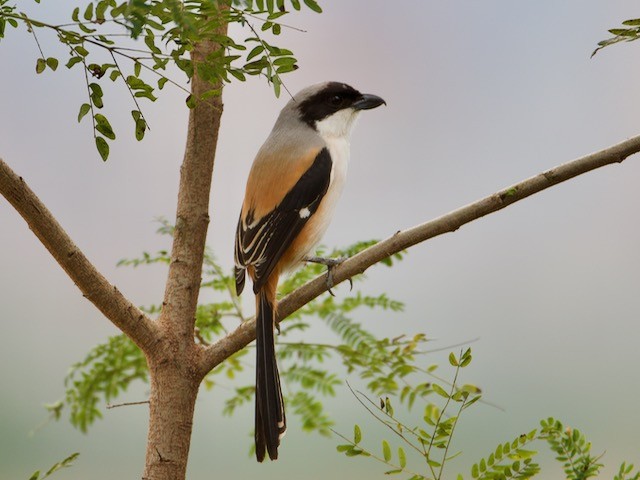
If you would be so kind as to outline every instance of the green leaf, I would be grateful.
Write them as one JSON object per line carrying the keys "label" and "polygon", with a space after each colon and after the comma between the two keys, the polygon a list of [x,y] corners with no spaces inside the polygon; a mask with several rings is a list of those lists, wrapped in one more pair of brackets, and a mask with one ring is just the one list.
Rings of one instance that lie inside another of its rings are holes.
{"label": "green leaf", "polygon": [[399,446],[398,451],[399,464],[402,469],[404,469],[406,465],[406,455],[404,450],[401,446],[400,448]]}
{"label": "green leaf", "polygon": [[99,136],[96,136],[95,141],[97,149],[103,161],[107,161],[109,154],[109,146],[105,139]]}
{"label": "green leaf", "polygon": [[385,461],[388,462],[390,461],[392,456],[391,451],[391,449],[389,443],[385,440],[382,441],[382,446],[383,456]]}
{"label": "green leaf", "polygon": [[90,83],[88,86],[92,93],[100,97],[104,96],[103,95],[103,91],[101,87],[98,83]]}
{"label": "green leaf", "polygon": [[531,458],[537,455],[537,451],[521,449],[517,449],[515,453],[511,455],[511,458],[517,458],[521,460],[523,460]]}
{"label": "green leaf", "polygon": [[355,426],[354,424],[354,443],[357,444],[361,442],[362,436],[360,427],[356,424]]}
{"label": "green leaf", "polygon": [[90,104],[86,103],[85,103],[81,105],[78,115],[78,122],[80,122],[85,115],[89,112],[91,107]]}
{"label": "green leaf", "polygon": [[119,70],[112,70],[110,74],[110,78],[112,81],[116,81],[119,76],[121,76],[121,74]]}
{"label": "green leaf", "polygon": [[36,68],[36,73],[38,74],[42,73],[45,69],[46,67],[46,63],[45,59],[41,58],[39,58],[37,59]]}
{"label": "green leaf", "polygon": [[58,59],[53,57],[50,57],[46,59],[46,63],[54,72],[57,68],[59,63]]}
{"label": "green leaf", "polygon": [[436,393],[445,398],[450,398],[450,396],[442,387],[437,384],[433,383],[435,384],[432,384],[432,388]]}
{"label": "green leaf", "polygon": [[66,67],[70,69],[71,68],[76,64],[82,61],[82,57],[78,56],[72,56],[68,61],[66,64]]}
{"label": "green leaf", "polygon": [[76,45],[78,46],[73,47],[75,52],[82,57],[86,57],[89,53],[88,50],[81,45]]}
{"label": "green leaf", "polygon": [[167,77],[161,77],[158,81],[158,87],[161,91],[167,82],[168,80],[168,78]]}
{"label": "green leaf", "polygon": [[94,117],[96,124],[96,130],[111,140],[115,140],[116,136],[107,118],[103,115],[98,113],[94,115]]}
{"label": "green leaf", "polygon": [[91,92],[90,97],[94,105],[98,108],[103,108],[103,101],[102,99],[103,95],[103,91],[100,85],[96,83],[91,83],[88,85]]}
{"label": "green leaf", "polygon": [[43,478],[49,477],[51,474],[63,468],[71,466],[73,461],[80,455],[77,452],[72,454],[68,457],[61,461],[53,465],[46,473]]}
{"label": "green leaf", "polygon": [[105,20],[105,15],[104,15],[108,7],[110,2],[107,0],[101,0],[97,5],[95,13],[96,19],[99,24]]}
{"label": "green leaf", "polygon": [[89,21],[92,19],[93,15],[93,3],[89,3],[86,8],[85,12],[84,13],[84,19],[88,21]]}
{"label": "green leaf", "polygon": [[249,61],[253,58],[260,54],[264,51],[264,47],[263,45],[259,45],[255,47],[254,47],[247,56],[247,61]]}
{"label": "green leaf", "polygon": [[138,141],[141,141],[144,137],[147,127],[146,121],[142,118],[139,119],[135,121],[135,136]]}
{"label": "green leaf", "polygon": [[459,365],[455,355],[453,352],[450,352],[448,359],[450,364],[455,367],[456,367]]}
{"label": "green leaf", "polygon": [[246,78],[244,74],[241,70],[237,69],[230,69],[229,72],[232,76],[234,76],[237,80],[242,81],[246,81]]}
{"label": "green leaf", "polygon": [[141,72],[141,63],[139,62],[135,62],[134,67],[134,75],[137,77],[139,77]]}
{"label": "green leaf", "polygon": [[312,10],[317,13],[322,13],[322,9],[315,0],[304,0],[305,5]]}
{"label": "green leaf", "polygon": [[29,479],[30,480],[38,480],[40,477],[40,471],[38,470],[36,471],[35,471]]}

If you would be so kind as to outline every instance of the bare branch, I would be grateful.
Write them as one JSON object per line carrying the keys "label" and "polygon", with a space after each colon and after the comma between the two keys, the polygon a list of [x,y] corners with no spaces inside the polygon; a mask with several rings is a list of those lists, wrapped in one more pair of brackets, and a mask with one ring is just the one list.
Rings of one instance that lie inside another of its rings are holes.
{"label": "bare branch", "polygon": [[29,227],[82,292],[84,296],[96,306],[106,317],[128,336],[145,352],[149,352],[158,340],[159,336],[157,325],[145,314],[132,303],[96,269],[75,244],[50,212],[25,182],[23,178],[19,176],[0,158],[0,192],[26,221]]}
{"label": "bare branch", "polygon": [[[392,255],[431,238],[456,230],[465,224],[502,209],[527,197],[582,174],[613,163],[620,163],[629,156],[640,151],[640,135],[603,150],[574,160],[541,173],[433,220],[397,233],[346,260],[332,271],[335,285],[362,273],[371,266]],[[204,349],[201,368],[208,371],[255,339],[255,319],[242,324],[231,333]],[[278,317],[280,321],[317,297],[327,290],[325,275],[321,275],[296,290],[283,299],[278,306]]]}
{"label": "bare branch", "polygon": [[127,402],[115,404],[108,404],[106,405],[106,409],[110,409],[122,407],[127,406],[134,406],[146,404],[149,404],[150,402],[149,400],[144,400],[146,401]]}

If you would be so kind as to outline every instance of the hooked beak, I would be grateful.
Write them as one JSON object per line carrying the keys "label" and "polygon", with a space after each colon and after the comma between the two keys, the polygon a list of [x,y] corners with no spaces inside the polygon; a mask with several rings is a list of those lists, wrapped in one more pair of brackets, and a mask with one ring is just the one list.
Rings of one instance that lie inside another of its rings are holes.
{"label": "hooked beak", "polygon": [[362,94],[361,97],[352,104],[352,108],[359,110],[366,110],[375,108],[381,105],[386,103],[381,97],[371,94]]}

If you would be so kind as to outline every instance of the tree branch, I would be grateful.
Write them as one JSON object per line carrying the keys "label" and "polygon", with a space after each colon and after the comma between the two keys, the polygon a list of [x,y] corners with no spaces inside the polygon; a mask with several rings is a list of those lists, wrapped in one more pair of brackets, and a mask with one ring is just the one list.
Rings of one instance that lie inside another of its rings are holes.
{"label": "tree branch", "polygon": [[[222,47],[210,41],[202,41],[195,45],[191,55],[195,71],[191,80],[192,86],[191,94],[196,103],[189,113],[187,140],[180,178],[176,218],[171,258],[162,311],[159,321],[165,333],[176,336],[185,345],[192,344],[196,309],[200,285],[204,251],[209,220],[208,209],[217,140],[223,106],[221,93],[222,89],[222,82],[211,83],[202,79],[198,72],[199,65],[209,56],[213,54]],[[219,35],[225,35],[228,24],[222,21],[217,28]],[[207,97],[207,93],[217,89],[218,94]]]}
{"label": "tree branch", "polygon": [[92,302],[109,320],[127,335],[145,352],[151,351],[159,338],[158,326],[131,302],[98,271],[75,244],[50,212],[26,183],[23,178],[18,175],[0,158],[0,192],[25,220],[30,228],[88,300]]}
{"label": "tree branch", "polygon": [[[461,226],[487,215],[498,211],[529,196],[592,170],[614,163],[620,163],[630,155],[640,152],[640,135],[639,135],[598,152],[579,158],[546,171],[497,192],[480,200],[435,219],[403,231],[399,231],[390,237],[353,256],[335,268],[333,272],[334,285],[340,283],[356,275],[364,272],[369,267],[394,254],[439,235],[457,230]],[[231,355],[244,347],[255,339],[255,320],[253,319],[242,324],[234,331],[204,349],[201,368],[207,372]],[[279,302],[278,309],[279,322],[326,291],[326,275],[321,275],[294,291]]]}

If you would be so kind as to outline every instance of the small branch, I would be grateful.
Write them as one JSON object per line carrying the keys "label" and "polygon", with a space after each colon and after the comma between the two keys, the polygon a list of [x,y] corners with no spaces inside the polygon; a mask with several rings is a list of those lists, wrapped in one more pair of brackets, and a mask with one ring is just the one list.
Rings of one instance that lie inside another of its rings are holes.
{"label": "small branch", "polygon": [[[284,88],[290,97],[293,98],[293,94],[289,90],[282,80],[280,76],[277,72],[269,49],[266,44],[262,38],[251,24],[247,20],[246,24],[250,29],[258,40],[264,49],[264,52],[267,58],[269,64],[273,70],[273,76],[277,78],[279,82]],[[271,80],[267,74],[267,79],[271,84]]]}
{"label": "small branch", "polygon": [[[640,152],[640,135],[600,151],[574,160],[541,173],[433,220],[395,234],[346,260],[333,270],[335,285],[364,272],[371,266],[392,255],[424,241],[443,234],[455,231],[464,225],[491,213],[496,212],[530,196],[577,176],[607,165],[621,162],[631,155]],[[255,319],[244,323],[228,335],[206,348],[201,361],[201,367],[205,373],[255,339]],[[278,322],[327,291],[326,275],[322,274],[285,297],[278,305]]]}
{"label": "small branch", "polygon": [[[363,401],[360,396],[364,397],[371,405],[375,407],[374,402],[369,399],[365,394],[359,391],[354,391],[349,383],[345,382],[352,394],[361,405],[379,422],[385,426],[404,441],[410,447],[418,452],[418,454],[423,455],[423,452],[403,435],[399,430],[393,427],[389,422],[378,416],[376,412]],[[393,423],[401,425],[407,431],[419,438],[419,436],[411,429],[397,420],[384,409],[380,409],[381,413],[391,420]]]}
{"label": "small branch", "polygon": [[144,120],[146,129],[151,130],[149,126],[149,122],[145,118],[141,108],[129,84],[126,79],[122,70],[118,63],[113,50],[108,50],[112,58],[118,72],[120,72],[120,76],[128,91],[135,105],[137,110],[140,114],[140,117]]}
{"label": "small branch", "polygon": [[28,30],[31,31],[42,59],[45,60],[45,56],[42,49],[39,41],[35,32],[35,30],[33,26],[29,20],[25,17],[22,17],[25,22],[27,25]]}
{"label": "small branch", "polygon": [[199,342],[202,345],[208,346],[209,344],[203,336],[202,336],[198,327],[195,327],[194,330],[194,335],[195,337]]}
{"label": "small branch", "polygon": [[249,13],[240,9],[231,6],[230,10],[238,14],[243,17],[249,17],[264,23],[268,21],[273,24],[277,24],[284,28],[290,29],[302,33],[307,33],[307,31],[298,27],[272,20],[268,20],[257,15]]}
{"label": "small branch", "polygon": [[0,158],[0,192],[25,220],[29,227],[78,287],[86,298],[91,302],[115,325],[126,334],[145,352],[151,351],[159,338],[158,328],[152,320],[132,303],[96,269],[75,244],[50,212],[21,177],[11,170],[4,161]]}
{"label": "small branch", "polygon": [[76,53],[82,60],[84,74],[85,78],[85,82],[91,113],[92,129],[92,133],[94,137],[94,141],[97,141],[96,126],[95,114],[94,109],[94,102],[91,93],[91,89],[89,86],[90,84],[88,74],[89,69],[87,65],[85,57],[81,56],[75,51],[75,47],[71,47],[74,53]]}
{"label": "small branch", "polygon": [[[124,47],[116,47],[106,44],[98,39],[99,37],[120,36],[131,36],[125,33],[101,34],[97,33],[93,34],[81,34],[72,30],[68,30],[64,27],[70,26],[91,24],[94,22],[83,22],[68,24],[54,25],[39,21],[34,20],[40,27],[50,29],[54,31],[58,34],[60,42],[68,46],[75,52],[74,46],[64,39],[64,35],[70,35],[79,40],[106,50],[113,56],[115,54],[135,63],[140,63],[141,67],[162,78],[166,78],[168,82],[187,93],[192,93],[188,89],[163,74],[157,70],[139,61],[142,57],[137,57],[124,53],[127,51],[136,53],[151,54],[149,50]],[[13,18],[24,22],[33,34],[43,59],[45,59],[44,55],[37,38],[30,18],[23,15],[6,15],[7,18]],[[155,55],[159,57],[172,58],[170,54],[164,53]],[[115,20],[106,20],[113,22],[125,28],[127,26]],[[153,56],[143,58],[146,59],[153,59]]]}
{"label": "small branch", "polygon": [[353,447],[358,449],[362,451],[361,455],[368,456],[376,460],[381,463],[393,468],[395,470],[399,470],[405,473],[409,474],[413,476],[412,478],[427,478],[424,475],[414,472],[406,468],[401,467],[390,462],[389,462],[368,450],[364,448],[359,444],[357,444],[352,440],[346,437],[335,430],[330,429],[333,434],[341,438]]}
{"label": "small branch", "polygon": [[150,403],[149,399],[144,401],[131,402],[127,402],[116,404],[107,404],[105,408],[110,409],[117,408],[125,406],[130,406],[148,404]]}

